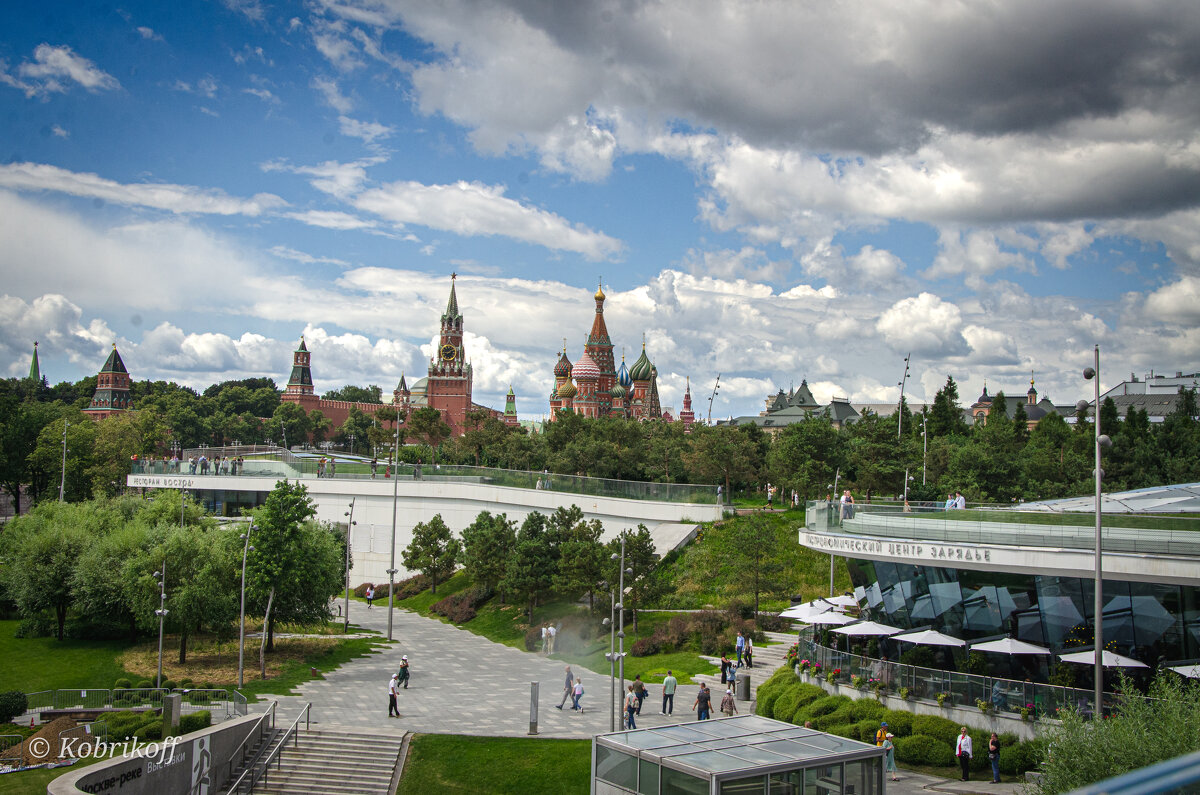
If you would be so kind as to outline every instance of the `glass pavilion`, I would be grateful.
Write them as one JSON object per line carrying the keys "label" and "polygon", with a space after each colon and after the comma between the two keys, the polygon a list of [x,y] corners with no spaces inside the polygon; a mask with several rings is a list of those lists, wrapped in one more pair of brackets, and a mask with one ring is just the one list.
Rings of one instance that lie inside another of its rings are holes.
{"label": "glass pavilion", "polygon": [[592,740],[592,794],[636,793],[643,795],[880,795],[884,793],[884,750],[879,747],[754,715],[744,715],[661,727],[599,735]]}

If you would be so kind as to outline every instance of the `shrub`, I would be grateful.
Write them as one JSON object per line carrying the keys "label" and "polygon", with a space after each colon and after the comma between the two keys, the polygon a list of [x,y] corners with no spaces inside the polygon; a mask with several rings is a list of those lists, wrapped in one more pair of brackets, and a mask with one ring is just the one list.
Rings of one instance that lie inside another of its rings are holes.
{"label": "shrub", "polygon": [[130,680],[126,678],[120,678],[115,681],[114,685],[114,689],[128,689],[132,687],[132,684]]}
{"label": "shrub", "polygon": [[757,628],[764,632],[787,632],[790,628],[792,622],[788,619],[784,619],[775,614],[760,613],[756,621]]}
{"label": "shrub", "polygon": [[106,719],[110,738],[117,740],[122,740],[127,736],[131,736],[136,729],[149,721],[147,716],[154,717],[149,713],[137,713],[130,711],[125,711],[109,715]]}
{"label": "shrub", "polygon": [[849,697],[834,695],[826,695],[811,702],[805,712],[804,719],[806,720],[815,719],[832,713],[836,711],[844,704],[849,701]]}
{"label": "shrub", "polygon": [[374,583],[362,583],[354,589],[354,594],[359,598],[366,598],[366,593],[369,587],[374,587]]}
{"label": "shrub", "polygon": [[180,734],[186,734],[206,728],[210,726],[212,722],[211,712],[205,710],[181,716],[178,729]]}
{"label": "shrub", "polygon": [[883,722],[887,722],[889,731],[896,735],[897,738],[907,736],[913,734],[913,724],[914,716],[912,713],[898,710],[885,710],[880,719]]}
{"label": "shrub", "polygon": [[[430,578],[422,574],[418,574],[395,584],[394,593],[394,600],[401,600],[415,596],[430,588],[431,584]],[[387,583],[382,586],[376,586],[376,599],[387,599]]]}
{"label": "shrub", "polygon": [[875,721],[877,726],[886,711],[883,705],[877,701],[869,699],[861,699],[853,702],[850,708],[850,713],[856,722],[870,719]]}
{"label": "shrub", "polygon": [[526,630],[524,640],[524,646],[527,651],[540,651],[542,641],[541,630],[541,626],[532,626]]}
{"label": "shrub", "polygon": [[912,720],[912,734],[929,736],[948,744],[953,748],[960,729],[960,725],[948,719],[929,715],[915,715]]}
{"label": "shrub", "polygon": [[183,688],[188,689],[193,687],[193,680],[190,678],[182,678],[179,683],[179,687]]}
{"label": "shrub", "polygon": [[169,679],[163,679],[161,687],[169,691],[174,690],[177,686],[176,681]]}
{"label": "shrub", "polygon": [[28,701],[26,695],[21,691],[14,690],[10,691],[0,692],[0,723],[7,723],[12,721],[16,717],[23,714],[26,710],[28,706]]}
{"label": "shrub", "polygon": [[953,746],[930,736],[918,734],[907,737],[898,737],[894,739],[897,761],[915,764],[944,767],[954,766],[956,759]]}
{"label": "shrub", "polygon": [[854,740],[858,740],[858,729],[856,725],[843,723],[836,725],[820,729],[821,731]]}
{"label": "shrub", "polygon": [[774,700],[772,710],[771,716],[780,721],[790,721],[797,710],[797,703],[800,693],[800,683],[795,683],[797,684],[786,687],[778,697]]}
{"label": "shrub", "polygon": [[1018,775],[1037,768],[1045,751],[1045,743],[1041,740],[1035,740],[1004,746],[1002,736],[1001,740],[1002,744],[999,758],[1001,772],[1010,775]]}
{"label": "shrub", "polygon": [[851,724],[855,722],[851,712],[852,703],[848,697],[841,697],[846,699],[846,702],[841,703],[833,712],[814,718],[813,723],[814,728],[823,731],[828,731],[830,727]]}
{"label": "shrub", "polygon": [[141,689],[146,689],[153,688],[154,684],[152,680],[146,679],[141,679],[136,684],[136,688]]}
{"label": "shrub", "polygon": [[139,739],[150,740],[158,740],[162,739],[163,725],[161,718],[158,718],[153,721],[145,724],[134,730],[132,736]]}
{"label": "shrub", "polygon": [[867,719],[861,720],[854,724],[856,732],[853,738],[869,744],[875,745],[876,735],[880,727],[879,721]]}
{"label": "shrub", "polygon": [[652,637],[639,638],[632,646],[630,650],[630,654],[635,657],[643,657],[653,655],[659,653],[660,649],[659,643]]}

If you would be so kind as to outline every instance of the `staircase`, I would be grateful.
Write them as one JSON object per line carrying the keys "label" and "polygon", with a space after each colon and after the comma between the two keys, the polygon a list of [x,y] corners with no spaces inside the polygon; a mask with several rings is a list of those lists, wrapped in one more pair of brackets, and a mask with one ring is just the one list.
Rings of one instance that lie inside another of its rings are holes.
{"label": "staircase", "polygon": [[398,777],[397,769],[404,737],[381,737],[373,734],[326,730],[299,731],[298,742],[289,741],[281,753],[278,770],[273,763],[267,778],[255,787],[255,792],[273,795],[392,795]]}
{"label": "staircase", "polygon": [[[751,687],[751,704],[755,701],[758,686],[772,676],[777,670],[785,665],[787,651],[797,638],[795,633],[767,632],[765,634],[772,645],[756,645],[753,657],[753,668],[742,667],[736,672],[749,674]],[[693,679],[698,683],[703,681],[716,693],[723,693],[724,688],[731,685],[721,686],[719,673],[712,675],[694,675]],[[721,658],[707,658],[719,666]],[[713,698],[714,705],[719,704],[720,696]]]}

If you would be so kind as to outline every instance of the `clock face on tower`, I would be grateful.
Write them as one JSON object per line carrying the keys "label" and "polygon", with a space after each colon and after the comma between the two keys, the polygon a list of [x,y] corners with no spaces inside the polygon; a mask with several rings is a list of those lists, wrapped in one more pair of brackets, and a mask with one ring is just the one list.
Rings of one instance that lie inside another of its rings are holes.
{"label": "clock face on tower", "polygon": [[448,343],[441,346],[440,353],[441,359],[445,361],[453,361],[456,356],[456,348]]}

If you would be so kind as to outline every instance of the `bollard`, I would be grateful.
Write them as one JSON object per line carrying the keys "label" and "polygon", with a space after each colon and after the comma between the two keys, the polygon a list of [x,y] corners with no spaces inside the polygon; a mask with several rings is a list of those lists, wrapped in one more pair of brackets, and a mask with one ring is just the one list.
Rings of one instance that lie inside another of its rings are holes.
{"label": "bollard", "polygon": [[530,712],[529,735],[538,735],[538,706],[539,682],[531,682],[531,693]]}
{"label": "bollard", "polygon": [[747,673],[740,672],[736,674],[736,687],[735,694],[737,699],[742,700],[750,700],[751,696],[750,675]]}
{"label": "bollard", "polygon": [[162,712],[164,731],[164,736],[170,728],[171,729],[178,727],[181,715],[181,695],[177,693],[166,694],[163,700]]}

